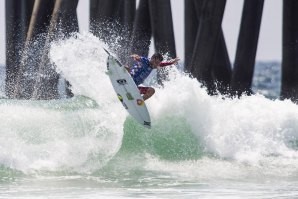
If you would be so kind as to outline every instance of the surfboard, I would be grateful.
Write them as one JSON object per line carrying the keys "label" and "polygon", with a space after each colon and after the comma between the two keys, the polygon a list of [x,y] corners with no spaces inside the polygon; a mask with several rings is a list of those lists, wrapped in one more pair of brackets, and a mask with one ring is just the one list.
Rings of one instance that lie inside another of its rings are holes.
{"label": "surfboard", "polygon": [[131,76],[126,69],[120,62],[119,60],[112,55],[105,49],[108,54],[107,65],[107,73],[111,81],[112,85],[119,100],[123,106],[134,119],[145,127],[151,128],[151,121],[150,116],[145,103],[136,85]]}

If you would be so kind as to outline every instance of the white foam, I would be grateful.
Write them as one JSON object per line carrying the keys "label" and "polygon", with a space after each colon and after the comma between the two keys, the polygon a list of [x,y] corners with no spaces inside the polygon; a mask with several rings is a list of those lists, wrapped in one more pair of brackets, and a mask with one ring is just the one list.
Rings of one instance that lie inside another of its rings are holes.
{"label": "white foam", "polygon": [[[51,110],[39,107],[32,107],[1,104],[0,109],[0,118],[2,122],[0,143],[0,162],[9,167],[22,170],[47,168],[54,170],[58,168],[65,167],[80,171],[91,171],[104,165],[120,149],[123,133],[123,124],[127,114],[119,102],[105,73],[107,56],[102,47],[106,45],[88,32],[52,45],[50,56],[59,71],[72,85],[73,92],[77,95],[85,95],[95,100],[100,106],[95,110],[65,111]],[[253,165],[257,168],[275,168],[270,171],[283,174],[282,169],[285,168],[290,174],[298,170],[298,151],[290,146],[291,142],[296,142],[298,135],[298,109],[296,105],[289,101],[270,100],[260,95],[250,96],[245,96],[240,99],[223,98],[222,96],[209,96],[198,81],[193,79],[173,68],[170,72],[170,81],[165,82],[164,88],[156,88],[156,94],[146,102],[152,119],[153,131],[155,122],[171,117],[184,118],[204,148],[206,152],[213,154],[216,158],[215,162],[204,159],[193,162],[186,162],[190,170],[200,164],[202,170],[207,170],[209,164],[216,164],[215,170],[222,165],[222,172],[231,171],[239,166],[239,173],[248,168],[240,166],[244,164]],[[180,164],[166,162],[160,167],[155,163],[155,168],[172,170],[176,172],[185,167]],[[230,166],[231,162],[221,161],[222,158],[241,164],[235,167]],[[173,124],[169,121],[163,124],[165,129]],[[154,162],[146,166],[154,168]],[[191,171],[189,175],[197,172]]]}
{"label": "white foam", "polygon": [[[28,172],[36,170],[42,170],[53,171],[66,169],[69,171],[89,172],[102,167],[118,150],[121,144],[122,134],[122,128],[114,121],[117,121],[112,114],[106,115],[101,114],[101,111],[97,109],[82,109],[70,111],[64,111],[58,108],[51,109],[40,107],[34,102],[26,103],[25,105],[20,102],[9,104],[0,104],[0,120],[3,121],[0,130],[1,135],[0,142],[0,160],[1,164],[10,168]],[[59,101],[52,107],[59,106]]]}
{"label": "white foam", "polygon": [[107,56],[105,52],[101,47],[105,45],[95,37],[87,33],[85,34],[79,34],[72,38],[54,43],[51,48],[50,54],[51,60],[55,65],[57,70],[71,83],[74,94],[87,96],[95,100],[99,106],[91,109],[64,110],[59,108],[63,100],[54,102],[49,108],[38,105],[40,103],[32,101],[24,104],[20,101],[8,104],[4,103],[0,104],[0,120],[3,121],[0,130],[1,135],[0,142],[0,163],[10,168],[21,170],[27,172],[34,170],[57,170],[61,169],[72,170],[82,172],[90,172],[98,169],[105,165],[105,163],[117,153],[121,145],[123,133],[123,124],[127,114],[118,101],[111,84],[106,74],[106,60]]}
{"label": "white foam", "polygon": [[[270,100],[261,95],[245,96],[240,99],[223,98],[223,96],[208,96],[198,81],[180,73],[177,69],[173,68],[170,72],[170,81],[165,83],[164,89],[156,88],[156,94],[147,102],[153,121],[170,116],[180,118],[185,118],[191,127],[193,132],[203,144],[207,152],[210,152],[222,158],[227,158],[242,162],[248,162],[251,164],[258,164],[264,159],[269,156],[279,156],[282,158],[286,158],[298,160],[298,152],[290,146],[291,142],[295,142],[298,137],[298,106],[289,101]],[[170,123],[164,125],[173,125]]]}

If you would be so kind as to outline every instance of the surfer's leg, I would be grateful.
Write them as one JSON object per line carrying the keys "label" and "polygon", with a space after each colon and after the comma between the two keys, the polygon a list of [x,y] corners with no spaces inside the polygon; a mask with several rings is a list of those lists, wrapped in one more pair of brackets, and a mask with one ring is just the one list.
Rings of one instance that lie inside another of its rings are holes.
{"label": "surfer's leg", "polygon": [[143,95],[143,99],[146,100],[150,98],[155,92],[155,89],[150,87],[138,87],[140,91],[140,95],[141,94]]}
{"label": "surfer's leg", "polygon": [[143,95],[143,99],[146,100],[150,98],[155,92],[155,89],[150,87],[149,87],[146,93],[146,94]]}

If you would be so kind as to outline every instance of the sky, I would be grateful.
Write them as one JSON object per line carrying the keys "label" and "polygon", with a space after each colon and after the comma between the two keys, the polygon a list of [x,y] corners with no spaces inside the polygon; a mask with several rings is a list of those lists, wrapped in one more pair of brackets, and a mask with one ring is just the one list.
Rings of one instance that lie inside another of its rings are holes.
{"label": "sky", "polygon": [[[282,18],[282,0],[271,0],[269,1],[265,1],[259,39],[256,60],[259,61],[281,61]],[[227,2],[222,25],[231,62],[233,62],[235,56],[238,36],[240,25],[242,9],[244,0],[227,0]],[[171,0],[175,38],[177,55],[183,59],[184,55],[184,0]],[[4,10],[5,8],[5,0],[0,0],[0,17],[0,64],[5,64],[5,14]],[[88,31],[89,5],[89,0],[80,0],[77,11],[78,14],[80,31],[84,32]]]}

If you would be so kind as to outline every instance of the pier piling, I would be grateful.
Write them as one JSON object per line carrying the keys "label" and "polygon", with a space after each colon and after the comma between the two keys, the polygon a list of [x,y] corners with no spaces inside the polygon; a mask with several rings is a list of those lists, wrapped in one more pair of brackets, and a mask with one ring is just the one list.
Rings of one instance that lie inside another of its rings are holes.
{"label": "pier piling", "polygon": [[241,93],[252,94],[251,88],[252,84],[255,61],[256,54],[260,29],[263,9],[264,0],[245,0],[244,3],[240,29],[238,40],[236,56],[234,65],[232,78],[231,85],[232,94],[235,95],[240,96],[243,94]]}
{"label": "pier piling", "polygon": [[292,0],[284,0],[283,3],[283,34],[282,39],[283,43],[282,48],[282,74],[281,95],[281,99],[290,99],[295,102],[298,102],[298,61],[297,57],[298,53],[298,15],[297,11],[298,7],[298,1]]}
{"label": "pier piling", "polygon": [[219,35],[221,31],[221,25],[223,17],[225,7],[226,3],[226,0],[213,0],[215,1],[204,0],[202,8],[202,12],[200,16],[199,27],[196,38],[195,43],[191,65],[191,69],[193,76],[197,78],[203,85],[207,87],[209,94],[213,94],[216,92],[214,82],[213,82],[211,73],[212,69],[212,64],[215,54]]}

